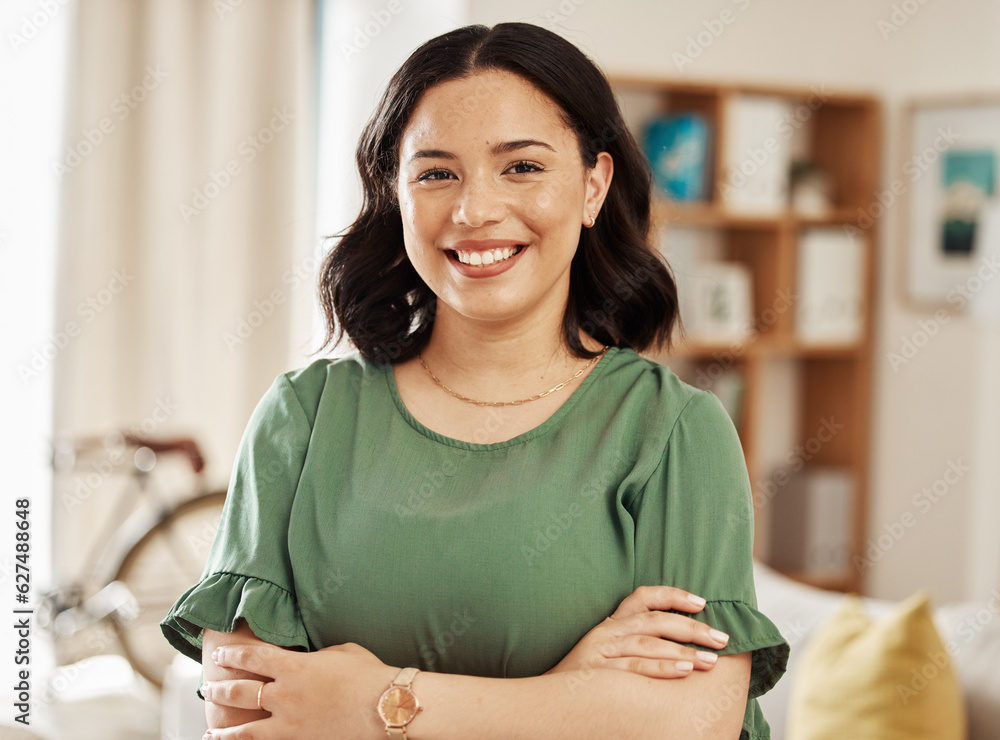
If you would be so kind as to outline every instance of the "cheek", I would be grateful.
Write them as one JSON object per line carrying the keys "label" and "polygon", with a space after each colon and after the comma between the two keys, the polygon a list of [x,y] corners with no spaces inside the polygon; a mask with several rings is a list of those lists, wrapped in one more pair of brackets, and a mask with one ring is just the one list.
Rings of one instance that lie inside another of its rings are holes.
{"label": "cheek", "polygon": [[549,225],[564,224],[571,225],[581,208],[583,195],[579,188],[565,187],[564,183],[554,182],[550,185],[536,190],[527,195],[522,202],[522,213],[533,220]]}
{"label": "cheek", "polygon": [[417,215],[414,202],[402,188],[397,193],[397,202],[399,207],[403,239],[404,249],[412,264],[416,255],[415,248],[419,241],[419,233],[416,221]]}
{"label": "cheek", "polygon": [[404,230],[414,219],[416,214],[414,201],[407,189],[401,187],[397,189],[397,201],[404,226]]}
{"label": "cheek", "polygon": [[552,192],[547,190],[540,193],[538,195],[531,204],[538,215],[551,211],[553,205],[557,202]]}
{"label": "cheek", "polygon": [[401,192],[398,199],[404,232],[409,232],[419,237],[433,238],[433,232],[441,226],[442,219],[447,217],[449,207],[439,198],[430,197],[426,194],[414,194]]}

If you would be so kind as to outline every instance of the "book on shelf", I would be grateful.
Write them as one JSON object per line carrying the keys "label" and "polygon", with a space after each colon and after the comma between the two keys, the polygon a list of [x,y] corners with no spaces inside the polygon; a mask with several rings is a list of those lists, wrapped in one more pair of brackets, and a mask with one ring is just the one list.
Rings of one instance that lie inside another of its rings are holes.
{"label": "book on shelf", "polygon": [[650,164],[656,185],[670,200],[682,202],[703,201],[706,195],[708,177],[710,137],[709,125],[704,117],[690,113],[660,115],[649,122],[645,128],[643,138],[645,152]]}
{"label": "book on shelf", "polygon": [[811,576],[837,576],[851,567],[850,548],[851,503],[853,495],[853,480],[849,468],[830,466],[804,467],[800,472],[790,473],[785,484],[771,502],[770,513],[771,541],[769,551],[770,565],[784,572],[807,573]]}
{"label": "book on shelf", "polygon": [[805,344],[851,344],[861,339],[862,329],[863,269],[865,243],[863,239],[854,237],[836,227],[816,227],[802,230],[798,244],[797,297],[795,330],[797,338]]}
{"label": "book on shelf", "polygon": [[792,140],[786,131],[786,124],[793,111],[792,102],[781,97],[746,94],[737,94],[728,99],[725,113],[724,138],[722,145],[722,178],[718,185],[721,202],[727,211],[746,215],[776,216],[786,211],[789,203],[789,185],[793,151]]}

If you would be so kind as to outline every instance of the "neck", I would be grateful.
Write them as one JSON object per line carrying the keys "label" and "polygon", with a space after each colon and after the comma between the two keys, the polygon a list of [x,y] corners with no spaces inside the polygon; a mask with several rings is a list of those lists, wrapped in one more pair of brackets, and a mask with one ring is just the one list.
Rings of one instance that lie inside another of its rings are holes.
{"label": "neck", "polygon": [[[421,355],[434,372],[451,386],[482,399],[504,399],[525,396],[545,390],[543,386],[561,382],[587,361],[573,355],[563,340],[562,315],[550,315],[544,319],[537,316],[500,322],[472,321],[440,303],[431,336]],[[602,345],[585,335],[581,335],[584,346],[596,352]]]}

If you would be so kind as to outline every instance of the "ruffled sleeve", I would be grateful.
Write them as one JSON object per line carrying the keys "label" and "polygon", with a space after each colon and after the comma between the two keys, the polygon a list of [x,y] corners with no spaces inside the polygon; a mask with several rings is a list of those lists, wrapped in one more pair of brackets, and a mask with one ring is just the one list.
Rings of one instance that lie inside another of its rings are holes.
{"label": "ruffled sleeve", "polygon": [[720,654],[752,653],[752,668],[743,737],[759,740],[769,738],[769,731],[755,699],[773,687],[784,672],[790,648],[775,625],[757,609],[752,558],[754,524],[751,492],[740,442],[730,419],[714,395],[703,391],[692,397],[667,433],[662,459],[630,506],[634,520],[637,558],[635,585],[672,585],[706,598],[707,606],[692,617],[728,634],[731,638]]}
{"label": "ruffled sleeve", "polygon": [[242,617],[259,638],[278,646],[310,648],[310,641],[296,601],[288,538],[290,516],[307,449],[324,376],[321,365],[315,364],[296,373],[279,376],[255,409],[240,444],[221,520],[201,580],[179,598],[160,625],[165,637],[177,650],[200,662],[203,629],[230,633]]}
{"label": "ruffled sleeve", "polygon": [[293,594],[278,585],[256,578],[227,573],[213,573],[185,592],[171,610],[163,624],[165,637],[179,651],[200,663],[202,630],[206,628],[219,632],[232,632],[239,618],[245,619],[255,635],[267,642],[284,647],[298,647],[309,649],[309,641]]}
{"label": "ruffled sleeve", "polygon": [[[754,699],[770,690],[784,672],[789,654],[789,648],[776,626],[754,606],[738,601],[724,601],[714,600],[709,602],[696,618],[729,635],[730,639],[725,649],[717,651],[722,654],[739,654],[752,651],[752,666],[749,698]],[[706,648],[698,646],[702,651]]]}

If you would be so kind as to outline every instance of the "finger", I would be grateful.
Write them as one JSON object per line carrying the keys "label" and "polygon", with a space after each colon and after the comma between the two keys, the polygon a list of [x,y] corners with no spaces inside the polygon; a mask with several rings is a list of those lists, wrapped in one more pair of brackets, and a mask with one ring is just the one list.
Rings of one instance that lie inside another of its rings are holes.
{"label": "finger", "polygon": [[239,669],[271,678],[277,677],[278,673],[292,668],[292,662],[298,654],[294,652],[265,643],[253,644],[234,644],[220,645],[212,654],[212,660],[219,666],[235,669]]}
{"label": "finger", "polygon": [[267,711],[267,687],[271,684],[251,679],[236,679],[206,682],[202,685],[201,692],[206,701],[219,705],[242,709],[262,709]]}
{"label": "finger", "polygon": [[625,658],[638,658],[656,661],[674,661],[683,664],[677,669],[682,672],[692,670],[687,668],[685,664],[691,664],[693,670],[707,671],[714,667],[718,659],[717,654],[689,647],[648,635],[633,635],[619,640],[609,641],[599,648],[600,656],[590,660],[592,667],[603,667],[610,661]]}
{"label": "finger", "polygon": [[692,618],[677,614],[661,612],[646,612],[612,622],[611,629],[616,636],[622,638],[630,634],[648,635],[676,642],[685,642],[716,649],[725,647],[729,639],[728,635]]}
{"label": "finger", "polygon": [[714,667],[718,659],[717,654],[678,644],[674,642],[646,635],[632,635],[613,643],[609,650],[601,650],[608,659],[625,658],[639,658],[664,661],[677,661],[691,664],[694,670],[707,671]]}
{"label": "finger", "polygon": [[688,661],[662,660],[660,659],[633,657],[612,659],[606,662],[604,667],[616,670],[620,670],[652,678],[665,679],[675,679],[687,677],[693,673],[694,666],[692,662]]}
{"label": "finger", "polygon": [[667,586],[640,586],[621,602],[612,617],[620,618],[648,611],[656,611],[676,610],[691,613],[697,612],[704,608],[706,601],[701,597],[678,588]]}
{"label": "finger", "polygon": [[271,719],[263,719],[227,728],[221,728],[208,730],[203,737],[203,740],[277,740],[276,730],[277,726]]}

